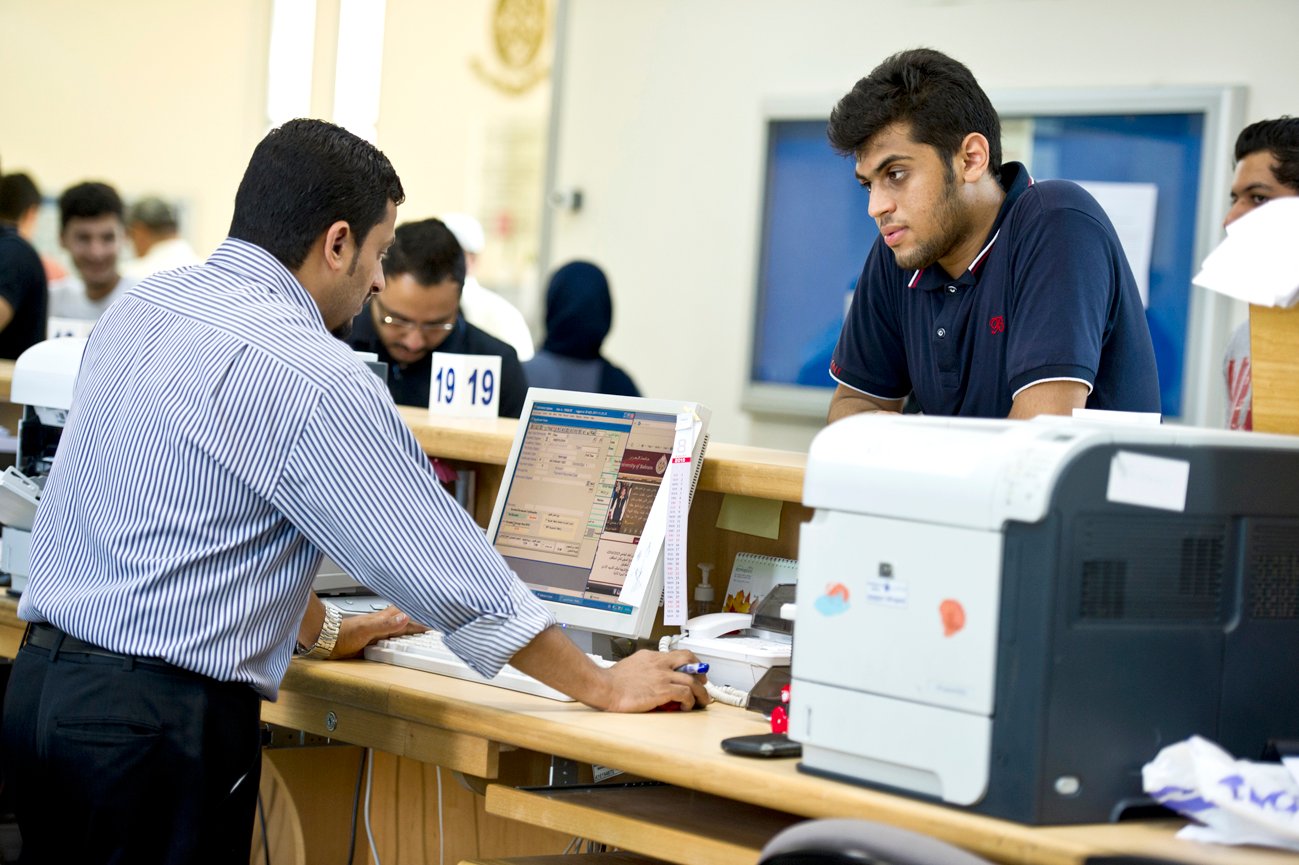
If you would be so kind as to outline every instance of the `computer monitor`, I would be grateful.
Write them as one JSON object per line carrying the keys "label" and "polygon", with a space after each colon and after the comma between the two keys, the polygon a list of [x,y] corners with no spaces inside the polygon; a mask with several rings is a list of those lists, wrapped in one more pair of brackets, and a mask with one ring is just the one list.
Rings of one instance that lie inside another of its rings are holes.
{"label": "computer monitor", "polygon": [[664,484],[671,459],[678,413],[691,412],[700,426],[692,450],[688,487],[692,498],[706,445],[709,411],[698,403],[604,395],[530,388],[486,535],[508,564],[566,627],[606,635],[645,639],[650,635],[659,607],[663,583],[663,552],[662,548],[635,603],[622,593],[636,547],[642,542],[650,510],[661,488],[665,506],[668,491]]}

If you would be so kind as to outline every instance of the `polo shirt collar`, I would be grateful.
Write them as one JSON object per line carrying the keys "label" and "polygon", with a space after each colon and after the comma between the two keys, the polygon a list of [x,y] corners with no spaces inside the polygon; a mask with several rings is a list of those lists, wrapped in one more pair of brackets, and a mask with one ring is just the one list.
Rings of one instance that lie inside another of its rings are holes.
{"label": "polo shirt collar", "polygon": [[1001,227],[1006,216],[1017,200],[1034,182],[1024,165],[1016,162],[1003,163],[1001,174],[1001,181],[1006,191],[1005,197],[984,245],[965,273],[954,280],[936,264],[912,272],[907,281],[907,287],[931,291],[953,284],[962,285],[976,285],[980,270],[998,240]]}

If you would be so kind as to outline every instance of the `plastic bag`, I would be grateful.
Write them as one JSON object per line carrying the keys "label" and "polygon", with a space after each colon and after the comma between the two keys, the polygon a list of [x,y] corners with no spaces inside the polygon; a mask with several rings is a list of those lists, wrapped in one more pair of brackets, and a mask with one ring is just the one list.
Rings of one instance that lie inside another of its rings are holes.
{"label": "plastic bag", "polygon": [[1227,844],[1256,844],[1299,851],[1299,763],[1285,765],[1238,760],[1212,742],[1199,737],[1194,737],[1162,749],[1154,759],[1143,767],[1144,790],[1163,805],[1200,824],[1187,826],[1178,833],[1178,838]]}

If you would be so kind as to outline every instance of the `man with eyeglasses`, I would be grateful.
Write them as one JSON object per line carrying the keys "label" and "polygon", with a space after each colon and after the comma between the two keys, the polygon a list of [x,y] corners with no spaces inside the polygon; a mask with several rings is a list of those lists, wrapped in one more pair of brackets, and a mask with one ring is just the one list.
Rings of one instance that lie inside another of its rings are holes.
{"label": "man with eyeglasses", "polygon": [[396,231],[396,240],[384,261],[385,287],[354,319],[348,342],[356,350],[373,352],[388,365],[388,387],[395,403],[424,407],[428,405],[433,351],[501,357],[499,415],[518,418],[528,389],[524,372],[514,348],[466,321],[460,313],[460,301],[466,274],[465,256],[454,235],[442,221],[433,218],[401,225]]}

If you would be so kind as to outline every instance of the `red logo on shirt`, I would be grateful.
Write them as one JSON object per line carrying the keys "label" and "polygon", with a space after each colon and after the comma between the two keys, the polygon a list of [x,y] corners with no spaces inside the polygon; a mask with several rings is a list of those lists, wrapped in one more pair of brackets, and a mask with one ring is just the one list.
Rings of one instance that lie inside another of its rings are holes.
{"label": "red logo on shirt", "polygon": [[999,334],[1004,332],[1005,328],[1004,316],[994,316],[989,320],[990,332],[993,334]]}

